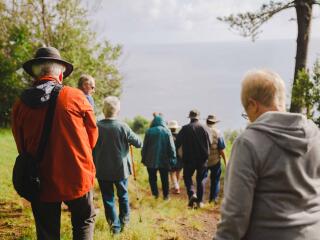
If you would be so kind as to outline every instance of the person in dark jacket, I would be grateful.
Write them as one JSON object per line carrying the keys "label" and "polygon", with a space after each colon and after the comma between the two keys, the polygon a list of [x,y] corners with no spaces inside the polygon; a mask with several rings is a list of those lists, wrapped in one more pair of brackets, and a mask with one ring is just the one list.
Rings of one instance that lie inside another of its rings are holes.
{"label": "person in dark jacket", "polygon": [[[209,136],[208,131],[199,121],[200,114],[198,110],[191,110],[189,114],[190,123],[182,127],[182,128],[177,136],[176,145],[178,150],[182,145],[182,158],[184,166],[183,169],[183,176],[186,187],[189,200],[188,206],[193,207],[195,202],[197,205],[197,207],[201,208],[203,204],[203,196],[205,188],[205,183],[207,176],[207,168],[206,166],[210,150],[210,140]],[[196,171],[197,191],[195,192],[193,183],[192,178]]]}
{"label": "person in dark jacket", "polygon": [[155,115],[150,127],[146,133],[142,150],[142,162],[147,168],[148,173],[149,177],[149,183],[151,188],[152,194],[157,199],[159,195],[157,184],[157,172],[159,170],[162,184],[163,196],[165,200],[169,198],[169,179],[168,181],[169,170],[176,162],[176,154],[175,147],[172,135],[170,131],[166,126],[165,122],[160,115]]}
{"label": "person in dark jacket", "polygon": [[[96,176],[98,180],[102,195],[105,211],[106,218],[108,223],[111,227],[112,232],[115,234],[119,233],[128,222],[130,209],[129,207],[128,186],[128,178],[131,173],[131,162],[129,156],[129,144],[139,148],[142,146],[142,142],[139,137],[128,127],[128,125],[118,120],[117,116],[120,110],[120,102],[118,98],[113,96],[110,96],[104,99],[104,104],[103,111],[106,118],[98,122],[99,135],[97,143],[94,149],[94,160],[97,172]],[[114,195],[114,186],[116,187],[119,204],[119,216],[117,216]]]}

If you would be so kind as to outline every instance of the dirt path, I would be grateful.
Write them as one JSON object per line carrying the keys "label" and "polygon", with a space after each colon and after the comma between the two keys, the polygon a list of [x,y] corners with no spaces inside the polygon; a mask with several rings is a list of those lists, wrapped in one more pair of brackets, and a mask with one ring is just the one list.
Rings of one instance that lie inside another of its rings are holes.
{"label": "dirt path", "polygon": [[195,222],[200,222],[203,227],[200,228],[187,226],[182,222],[181,223],[181,230],[180,228],[182,238],[184,239],[193,240],[208,240],[213,238],[215,231],[216,233],[216,228],[218,220],[219,212],[219,208],[217,207],[213,207],[213,209],[206,209],[196,210],[200,212],[193,218]]}
{"label": "dirt path", "polygon": [[8,202],[0,202],[0,239],[13,240],[20,238],[23,233],[25,233],[25,232],[29,225],[30,224],[28,219],[23,215],[22,207],[17,205],[16,203]]}
{"label": "dirt path", "polygon": [[[218,222],[220,217],[220,204],[216,205],[205,203],[205,206],[201,209],[186,209],[189,211],[197,211],[192,218],[194,225],[192,226],[185,224],[187,219],[179,218],[178,217],[177,221],[180,226],[179,232],[182,239],[189,240],[207,240],[212,239],[216,231]],[[186,202],[186,206],[188,200],[186,191],[183,185],[181,194],[177,195],[171,194],[175,197],[182,199]],[[209,191],[207,183],[206,193],[210,192]],[[204,199],[209,198],[205,194]]]}

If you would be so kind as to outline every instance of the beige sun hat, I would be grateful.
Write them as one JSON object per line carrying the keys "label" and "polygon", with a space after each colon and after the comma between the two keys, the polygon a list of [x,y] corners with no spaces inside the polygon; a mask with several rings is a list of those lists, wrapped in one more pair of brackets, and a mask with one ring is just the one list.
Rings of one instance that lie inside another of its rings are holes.
{"label": "beige sun hat", "polygon": [[208,115],[207,120],[207,122],[209,122],[213,124],[220,122],[220,119],[219,121],[215,115]]}
{"label": "beige sun hat", "polygon": [[181,127],[179,126],[177,121],[176,120],[172,120],[168,122],[168,128],[171,129],[177,129]]}

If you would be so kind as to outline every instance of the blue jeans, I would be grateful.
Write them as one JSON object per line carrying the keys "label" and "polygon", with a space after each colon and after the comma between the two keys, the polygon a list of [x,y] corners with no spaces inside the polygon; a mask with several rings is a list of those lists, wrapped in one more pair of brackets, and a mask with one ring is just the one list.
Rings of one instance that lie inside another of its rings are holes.
{"label": "blue jeans", "polygon": [[[129,207],[128,184],[128,178],[123,180],[115,181],[110,181],[98,180],[100,188],[102,195],[105,212],[106,219],[111,228],[114,233],[119,233],[126,223],[127,224],[129,221],[130,207]],[[114,185],[116,186],[119,205],[119,217],[117,213],[115,206]]]}
{"label": "blue jeans", "polygon": [[215,165],[207,168],[210,170],[210,182],[211,180],[210,187],[210,191],[209,202],[214,201],[216,201],[217,198],[219,193],[220,187],[221,166],[221,163],[220,161]]}

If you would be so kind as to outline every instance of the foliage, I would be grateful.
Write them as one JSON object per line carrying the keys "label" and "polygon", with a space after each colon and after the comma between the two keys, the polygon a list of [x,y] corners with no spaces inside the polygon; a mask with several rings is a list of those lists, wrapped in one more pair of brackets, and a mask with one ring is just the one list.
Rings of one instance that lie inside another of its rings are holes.
{"label": "foliage", "polygon": [[302,105],[303,112],[307,117],[311,119],[320,126],[320,68],[320,60],[318,59],[314,64],[312,72],[310,74],[308,71],[304,70],[299,71],[298,76],[296,82],[295,88],[293,88],[292,96],[292,101],[296,104]]}
{"label": "foliage", "polygon": [[258,11],[254,12],[250,12],[240,13],[236,15],[232,14],[226,17],[218,17],[218,20],[228,23],[230,27],[236,31],[241,35],[245,37],[250,37],[254,41],[257,37],[260,32],[261,34],[260,28],[263,24],[269,20],[272,16],[281,11],[288,8],[294,7],[294,1],[270,1],[269,4],[263,4]]}
{"label": "foliage", "polygon": [[244,131],[241,129],[237,130],[233,130],[227,129],[229,130],[224,131],[224,139],[227,144],[228,145],[232,145],[237,137]]}
{"label": "foliage", "polygon": [[[36,49],[42,46],[53,46],[60,50],[62,57],[74,64],[74,70],[72,75],[63,82],[67,85],[76,86],[78,79],[82,73],[87,73],[95,77],[96,81],[96,92],[94,96],[95,99],[101,99],[108,95],[114,95],[119,96],[121,92],[121,79],[116,62],[121,54],[121,45],[114,46],[107,41],[102,42],[98,42],[95,33],[89,29],[88,12],[81,4],[81,0],[62,0],[58,1],[40,0],[22,0],[9,2],[5,0],[0,0],[0,90],[2,94],[0,97],[1,104],[0,109],[0,126],[8,125],[10,117],[11,110],[13,103],[23,88],[31,83],[31,78],[20,69],[23,63],[34,55]],[[102,101],[96,101],[99,109]]]}
{"label": "foliage", "polygon": [[138,115],[132,121],[128,120],[126,120],[127,123],[134,132],[138,134],[144,134],[147,130],[149,128],[150,124],[149,120],[148,120],[142,116]]}

